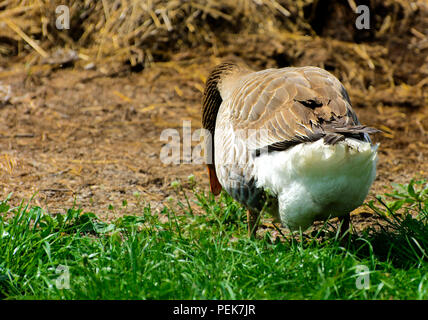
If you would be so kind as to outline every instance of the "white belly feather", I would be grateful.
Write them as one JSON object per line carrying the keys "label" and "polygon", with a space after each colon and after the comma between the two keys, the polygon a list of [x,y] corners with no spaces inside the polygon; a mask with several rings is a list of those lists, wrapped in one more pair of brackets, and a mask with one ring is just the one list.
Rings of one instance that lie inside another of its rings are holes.
{"label": "white belly feather", "polygon": [[375,177],[377,157],[377,146],[372,146],[367,142],[349,138],[334,145],[326,145],[322,139],[312,143],[305,143],[297,145],[285,151],[275,152],[261,155],[255,159],[255,173],[257,180],[257,186],[268,190],[278,197],[279,209],[279,216],[283,225],[295,230],[300,228],[305,229],[311,225],[315,220],[324,220],[330,217],[336,217],[345,215],[362,204]]}

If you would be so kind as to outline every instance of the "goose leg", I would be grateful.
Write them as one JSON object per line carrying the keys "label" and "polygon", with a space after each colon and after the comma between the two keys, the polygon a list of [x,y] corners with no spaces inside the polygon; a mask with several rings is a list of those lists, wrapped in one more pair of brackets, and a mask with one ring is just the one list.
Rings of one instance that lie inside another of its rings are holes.
{"label": "goose leg", "polygon": [[250,237],[255,237],[258,227],[258,218],[259,216],[257,212],[249,209],[248,208],[247,212],[248,233]]}
{"label": "goose leg", "polygon": [[[344,216],[339,218],[340,228],[339,238],[343,238],[342,239],[344,243],[348,243],[348,242],[350,238],[350,229],[349,231],[350,225],[350,214],[348,214]],[[344,234],[347,232],[348,232],[346,235]]]}

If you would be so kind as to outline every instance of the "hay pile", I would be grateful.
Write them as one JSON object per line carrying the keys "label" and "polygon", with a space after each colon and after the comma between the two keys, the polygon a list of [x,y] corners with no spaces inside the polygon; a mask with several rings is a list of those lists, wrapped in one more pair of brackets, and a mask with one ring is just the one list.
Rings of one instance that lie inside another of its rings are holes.
{"label": "hay pile", "polygon": [[[47,63],[69,63],[81,67],[91,64],[107,66],[116,63],[126,63],[141,70],[154,62],[186,59],[200,55],[213,55],[221,57],[232,55],[242,57],[247,63],[261,67],[300,65],[317,65],[334,73],[351,89],[357,103],[396,104],[419,106],[428,105],[428,3],[424,0],[368,0],[364,1],[288,0],[109,0],[91,1],[53,0],[49,1],[31,0],[2,0],[0,4],[0,56],[18,59],[30,64]],[[358,30],[355,26],[356,6],[363,3],[370,6],[370,30]],[[70,30],[60,30],[56,29],[57,6],[66,4],[70,10]]]}
{"label": "hay pile", "polygon": [[[66,0],[42,1],[38,0],[0,1],[0,20],[6,28],[1,28],[0,37],[9,40],[0,49],[1,54],[20,54],[29,48],[22,45],[27,43],[46,59],[46,51],[58,45],[74,48],[92,59],[106,59],[120,61],[130,61],[132,65],[167,60],[171,53],[203,44],[214,46],[222,39],[220,33],[226,29],[233,33],[246,32],[262,31],[284,18],[292,14],[275,0],[236,1],[228,0],[215,1],[211,0],[188,1],[178,0],[152,0],[146,1],[124,0],[80,1]],[[60,15],[54,11],[60,5],[69,6],[70,16],[70,30],[60,30],[56,29],[56,19]],[[34,46],[26,38],[39,39],[39,46]],[[283,23],[291,28],[295,25],[295,20]]]}

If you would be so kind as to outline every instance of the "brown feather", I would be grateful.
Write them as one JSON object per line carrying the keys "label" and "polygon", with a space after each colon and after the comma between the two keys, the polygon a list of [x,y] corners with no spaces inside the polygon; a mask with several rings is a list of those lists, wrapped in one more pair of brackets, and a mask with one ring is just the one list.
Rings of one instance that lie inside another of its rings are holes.
{"label": "brown feather", "polygon": [[[298,142],[307,142],[322,138],[328,134],[334,134],[327,140],[334,143],[343,139],[341,137],[331,138],[335,135],[344,135],[363,139],[363,134],[375,132],[368,128],[362,131],[356,129],[360,124],[355,113],[352,108],[346,91],[339,81],[327,71],[314,67],[295,68],[271,69],[258,72],[248,73],[237,79],[241,83],[240,87],[227,93],[221,92],[229,97],[231,109],[231,120],[236,130],[261,129],[267,129],[269,145],[274,145],[276,150],[280,146],[294,145]],[[265,147],[256,141],[249,141],[250,146],[253,150]],[[336,122],[346,124],[348,131],[338,131],[339,126],[334,126]],[[232,72],[224,77],[234,76]],[[321,129],[326,126],[325,130]]]}
{"label": "brown feather", "polygon": [[[202,118],[203,127],[210,131],[214,140],[215,131],[219,130],[217,136],[217,147],[220,152],[214,152],[213,142],[211,155],[215,155],[218,166],[212,161],[208,166],[211,190],[215,195],[221,191],[221,182],[226,190],[247,203],[258,201],[254,195],[258,192],[254,187],[252,169],[252,161],[247,161],[243,157],[248,149],[254,157],[264,151],[281,151],[301,143],[311,142],[324,138],[325,143],[334,144],[348,137],[366,141],[370,141],[367,135],[377,131],[361,125],[351,106],[348,94],[338,79],[325,70],[315,67],[271,69],[255,72],[233,63],[225,63],[215,67],[208,78],[204,94]],[[252,190],[250,200],[245,197],[248,187]],[[239,132],[247,132],[248,138],[238,136]],[[263,134],[248,134],[263,130]],[[216,168],[223,171],[217,173]]]}

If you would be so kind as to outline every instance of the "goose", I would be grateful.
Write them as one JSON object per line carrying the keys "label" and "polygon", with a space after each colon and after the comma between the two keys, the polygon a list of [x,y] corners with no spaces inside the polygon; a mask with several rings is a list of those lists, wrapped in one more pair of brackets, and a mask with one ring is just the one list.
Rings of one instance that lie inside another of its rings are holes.
{"label": "goose", "polygon": [[349,230],[350,212],[363,203],[376,176],[377,150],[379,144],[373,144],[369,135],[379,131],[361,124],[352,108],[347,91],[338,79],[326,70],[314,66],[292,67],[254,71],[240,63],[232,62],[223,62],[212,69],[206,81],[202,104],[202,125],[210,138],[205,140],[205,152],[211,192],[217,196],[222,189],[247,208],[248,234],[255,237],[262,212],[269,212],[275,220],[292,231],[308,229],[315,221],[323,221],[338,216],[340,223],[340,232],[345,233]]}

